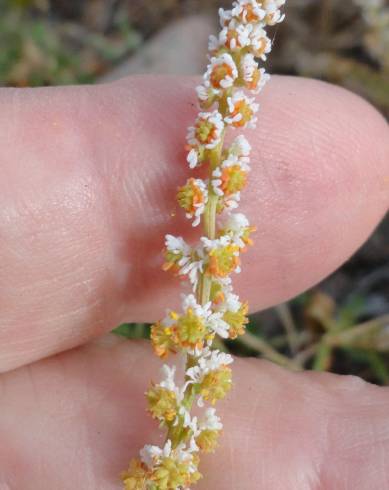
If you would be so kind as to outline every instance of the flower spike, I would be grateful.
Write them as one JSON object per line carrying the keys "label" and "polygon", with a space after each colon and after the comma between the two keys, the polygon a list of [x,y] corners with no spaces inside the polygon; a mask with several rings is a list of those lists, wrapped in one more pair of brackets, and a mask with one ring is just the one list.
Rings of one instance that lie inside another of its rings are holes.
{"label": "flower spike", "polygon": [[[163,365],[161,381],[152,384],[145,394],[149,413],[167,435],[161,446],[147,445],[141,450],[138,458],[133,459],[123,477],[124,490],[188,490],[202,478],[199,468],[201,453],[215,452],[223,425],[213,405],[226,397],[232,386],[232,357],[212,347],[215,337],[234,339],[244,334],[247,323],[248,305],[234,293],[230,275],[241,272],[241,254],[253,244],[251,236],[255,229],[241,212],[233,212],[238,206],[249,176],[251,147],[245,136],[238,134],[229,146],[225,144],[225,136],[228,131],[256,128],[259,107],[254,96],[260,92],[270,77],[258,63],[267,59],[272,47],[266,28],[280,22],[285,18],[281,10],[286,0],[235,0],[230,10],[219,9],[221,30],[218,36],[211,36],[209,42],[209,63],[201,84],[196,90],[200,111],[193,125],[188,129],[186,149],[189,168],[203,167],[207,173],[206,180],[192,175],[177,191],[177,201],[194,227],[201,225],[203,233],[197,245],[188,244],[182,237],[166,235],[163,269],[189,282],[188,292],[183,295],[180,310],[167,310],[166,316],[151,327],[151,339],[155,354],[163,359],[179,357],[175,365]],[[191,413],[194,405],[198,406],[196,416]]]}

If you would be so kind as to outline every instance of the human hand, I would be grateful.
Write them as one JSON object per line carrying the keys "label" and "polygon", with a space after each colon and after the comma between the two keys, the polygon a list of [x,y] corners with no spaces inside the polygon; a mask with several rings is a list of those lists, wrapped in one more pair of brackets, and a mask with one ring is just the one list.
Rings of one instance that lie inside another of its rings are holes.
{"label": "human hand", "polygon": [[[91,340],[124,321],[153,321],[179,299],[177,282],[159,270],[164,233],[188,229],[176,212],[172,196],[187,174],[183,145],[186,129],[194,114],[193,80],[139,77],[104,86],[25,90],[0,90],[0,159],[2,167],[0,205],[0,299],[0,489],[120,489],[119,473],[145,441],[158,443],[156,426],[146,415],[143,394],[151,377],[156,379],[159,363],[146,343],[124,341],[109,335]],[[242,209],[258,226],[255,247],[244,256],[245,270],[236,282],[238,289],[255,310],[286,300],[312,285],[339,266],[367,237],[388,208],[389,147],[387,124],[368,104],[341,89],[303,79],[274,77],[262,97],[261,123],[253,142],[253,173]],[[356,378],[314,373],[293,374],[261,360],[238,360],[234,372],[235,389],[220,408],[225,428],[217,454],[203,458],[204,479],[198,489],[376,490],[389,487],[388,389],[371,386]]]}

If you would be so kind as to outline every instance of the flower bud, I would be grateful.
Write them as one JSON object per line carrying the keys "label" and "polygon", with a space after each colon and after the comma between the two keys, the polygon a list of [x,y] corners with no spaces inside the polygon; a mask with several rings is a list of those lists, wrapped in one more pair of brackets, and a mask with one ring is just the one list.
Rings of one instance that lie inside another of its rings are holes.
{"label": "flower bud", "polygon": [[244,303],[236,312],[230,311],[226,311],[223,316],[223,320],[229,325],[229,335],[230,339],[235,339],[239,336],[245,334],[245,325],[247,325],[249,321],[247,316],[248,310],[248,303]]}
{"label": "flower bud", "polygon": [[213,404],[215,404],[217,400],[223,399],[230,390],[232,385],[231,370],[228,366],[221,366],[218,370],[212,371],[205,375],[201,383],[199,388],[200,394],[203,398],[205,400],[209,401]]}
{"label": "flower bud", "polygon": [[149,406],[150,413],[152,414],[153,418],[164,421],[169,422],[173,421],[177,414],[178,410],[178,406],[176,394],[174,392],[162,387],[158,386],[154,386],[150,388],[146,394],[146,396]]}
{"label": "flower bud", "polygon": [[124,490],[144,490],[148,472],[144,465],[141,461],[137,459],[133,459],[130,464],[129,470],[122,475],[122,479],[124,484]]}
{"label": "flower bud", "polygon": [[220,431],[207,429],[202,431],[196,439],[196,443],[200,449],[202,451],[206,453],[210,453],[214,452],[218,444],[218,440]]}

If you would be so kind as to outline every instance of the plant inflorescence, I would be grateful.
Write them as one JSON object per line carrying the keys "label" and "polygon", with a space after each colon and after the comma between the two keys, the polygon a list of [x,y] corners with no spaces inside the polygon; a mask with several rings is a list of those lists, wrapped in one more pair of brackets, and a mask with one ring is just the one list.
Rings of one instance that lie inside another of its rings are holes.
{"label": "plant inflorescence", "polygon": [[[245,216],[234,211],[239,205],[241,191],[246,185],[250,168],[250,145],[244,136],[239,134],[229,147],[223,142],[228,128],[255,128],[259,106],[250,94],[258,94],[270,77],[258,64],[258,59],[265,61],[273,45],[265,29],[282,21],[284,16],[280,10],[286,0],[236,0],[231,10],[220,9],[221,31],[218,36],[211,36],[209,44],[210,60],[202,84],[196,89],[201,110],[193,126],[189,128],[187,137],[188,165],[194,170],[201,166],[208,169],[208,178],[191,177],[178,191],[177,200],[194,226],[202,225],[204,234],[196,246],[192,246],[181,237],[166,235],[165,262],[163,268],[188,279],[193,291],[183,296],[181,311],[169,310],[165,318],[153,325],[150,334],[155,353],[164,359],[173,354],[179,354],[177,365],[163,365],[161,382],[151,385],[146,394],[150,414],[166,432],[166,439],[162,447],[147,444],[140,452],[140,457],[131,461],[129,470],[123,475],[125,490],[164,490],[187,489],[201,478],[199,470],[200,453],[214,452],[222,427],[222,423],[214,407],[215,403],[225,397],[232,385],[231,368],[232,356],[211,347],[216,336],[233,339],[244,333],[247,322],[248,305],[233,292],[231,274],[240,272],[240,255],[252,242],[250,236],[254,230]],[[194,405],[200,408],[201,415],[195,416],[191,412]]]}

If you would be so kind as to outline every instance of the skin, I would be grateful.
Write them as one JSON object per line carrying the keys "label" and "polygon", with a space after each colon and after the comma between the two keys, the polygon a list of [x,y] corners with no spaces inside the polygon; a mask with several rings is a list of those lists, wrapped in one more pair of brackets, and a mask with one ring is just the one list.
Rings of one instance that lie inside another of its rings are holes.
{"label": "skin", "polygon": [[[0,489],[118,489],[118,475],[145,442],[161,443],[161,434],[145,412],[144,392],[151,378],[157,380],[160,361],[152,356],[149,344],[123,341],[105,333],[123,321],[155,321],[167,306],[176,306],[180,289],[177,280],[160,271],[164,233],[184,233],[190,239],[196,237],[173,202],[174,191],[188,176],[183,145],[187,126],[193,123],[196,112],[193,79],[138,77],[103,86],[24,90],[0,89],[0,158],[2,173],[0,188]],[[344,90],[320,82],[276,76],[262,94],[259,130],[246,133],[253,146],[253,168],[250,184],[242,203],[242,210],[257,227],[256,244],[244,257],[244,273],[236,278],[237,291],[250,301],[253,311],[279,303],[305,290],[336,269],[365,241],[389,207],[389,130],[383,118],[366,102]],[[294,374],[260,360],[237,360],[234,370],[235,389],[220,406],[225,429],[218,452],[203,459],[204,480],[196,488],[222,490],[364,490],[389,488],[389,390],[370,385],[357,378],[311,373]]]}

